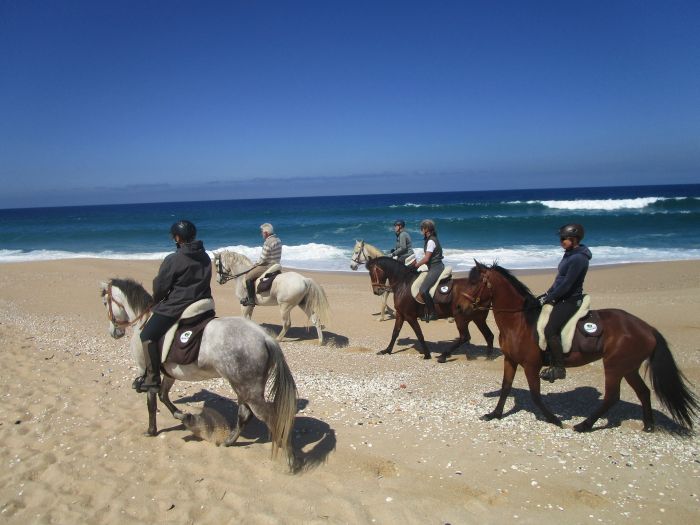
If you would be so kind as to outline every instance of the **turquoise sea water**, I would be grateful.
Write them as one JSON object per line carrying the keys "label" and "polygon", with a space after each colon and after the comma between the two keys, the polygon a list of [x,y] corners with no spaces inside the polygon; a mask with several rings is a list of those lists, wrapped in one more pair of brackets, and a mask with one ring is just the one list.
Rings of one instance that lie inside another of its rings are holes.
{"label": "turquoise sea water", "polygon": [[556,233],[559,226],[568,222],[581,222],[587,230],[585,241],[594,253],[593,265],[633,262],[700,259],[700,185],[661,186],[581,188],[321,197],[212,201],[0,210],[0,223],[3,233],[0,243],[0,262],[89,257],[128,259],[160,259],[174,249],[168,235],[169,226],[180,217],[194,221],[208,251],[229,248],[257,258],[262,240],[258,228],[262,222],[271,222],[284,243],[283,264],[289,268],[349,271],[350,253],[356,239],[363,239],[385,250],[394,246],[392,222],[403,217],[417,247],[422,248],[418,225],[423,218],[435,219],[448,262],[457,270],[469,270],[475,258],[514,269],[555,267],[562,255]]}

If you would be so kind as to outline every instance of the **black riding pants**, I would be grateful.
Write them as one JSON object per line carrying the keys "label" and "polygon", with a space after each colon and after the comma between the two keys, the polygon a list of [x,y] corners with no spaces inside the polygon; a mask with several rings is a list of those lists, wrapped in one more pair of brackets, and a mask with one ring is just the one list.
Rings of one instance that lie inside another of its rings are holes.
{"label": "black riding pants", "polygon": [[561,301],[554,305],[554,306],[544,332],[547,342],[553,336],[560,336],[563,327],[576,312],[581,305],[582,300],[582,296],[578,295]]}
{"label": "black riding pants", "polygon": [[143,342],[149,341],[158,342],[178,319],[176,318],[165,316],[154,312],[145,325],[140,335],[140,340]]}

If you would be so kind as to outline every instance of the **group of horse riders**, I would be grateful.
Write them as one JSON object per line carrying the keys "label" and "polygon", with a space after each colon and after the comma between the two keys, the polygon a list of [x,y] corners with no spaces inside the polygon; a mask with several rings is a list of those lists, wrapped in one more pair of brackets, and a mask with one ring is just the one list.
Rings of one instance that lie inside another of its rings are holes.
{"label": "group of horse riders", "polygon": [[[551,287],[538,298],[542,305],[549,304],[553,306],[545,331],[547,349],[550,353],[551,365],[542,371],[541,378],[551,381],[566,378],[561,332],[565,324],[580,308],[583,298],[583,286],[592,254],[588,247],[583,244],[584,230],[583,225],[571,223],[563,226],[558,231],[564,254],[558,266],[557,275]],[[437,236],[435,224],[430,218],[420,222],[420,230],[424,239],[424,255],[421,260],[409,259],[414,253],[410,236],[405,230],[405,220],[399,219],[394,222],[396,237],[395,247],[387,254],[404,263],[409,260],[409,266],[417,268],[424,264],[428,267],[428,273],[419,290],[425,304],[425,310],[422,320],[426,322],[437,319],[433,299],[429,292],[444,270],[443,251]]]}
{"label": "group of horse riders", "polygon": [[[144,326],[140,336],[146,364],[145,374],[136,378],[132,386],[138,393],[158,392],[160,388],[160,364],[161,358],[158,342],[179,318],[187,307],[198,300],[212,298],[210,283],[212,274],[210,257],[205,250],[202,241],[196,239],[197,229],[191,221],[179,220],[171,226],[170,233],[177,249],[164,259],[153,282],[153,298],[155,303],[151,316]],[[554,305],[545,330],[545,336],[551,357],[551,366],[542,371],[541,377],[551,382],[566,377],[561,336],[561,329],[581,306],[584,281],[592,254],[583,243],[584,229],[580,224],[566,224],[559,229],[560,240],[564,253],[554,282],[545,294],[538,297],[541,303]],[[396,245],[387,254],[414,269],[426,264],[428,270],[419,292],[425,303],[425,312],[422,318],[425,322],[437,319],[433,299],[429,292],[444,270],[443,251],[438,239],[435,222],[427,218],[419,224],[424,240],[424,255],[420,260],[416,260],[410,235],[405,229],[405,221],[400,219],[394,222]],[[282,244],[270,223],[264,223],[259,227],[264,241],[260,258],[248,271],[246,277],[247,296],[240,301],[243,306],[255,305],[255,281],[269,268],[281,260]]]}

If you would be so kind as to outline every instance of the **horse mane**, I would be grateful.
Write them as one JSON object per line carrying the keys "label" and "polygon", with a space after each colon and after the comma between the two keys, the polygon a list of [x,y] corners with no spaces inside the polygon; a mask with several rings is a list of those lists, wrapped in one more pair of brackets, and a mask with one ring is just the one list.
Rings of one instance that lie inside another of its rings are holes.
{"label": "horse mane", "polygon": [[227,250],[223,250],[225,251],[220,252],[221,257],[226,267],[230,269],[237,265],[242,264],[250,266],[252,264],[249,258],[244,255],[245,254]]}
{"label": "horse mane", "polygon": [[368,252],[372,252],[373,253],[368,253],[368,256],[372,258],[376,258],[384,256],[384,252],[380,249],[373,245],[364,241],[360,241],[360,242],[364,242],[364,246],[368,249]]}
{"label": "horse mane", "polygon": [[113,278],[109,281],[112,286],[119,288],[126,297],[133,310],[137,312],[141,312],[145,311],[153,305],[153,298],[144,288],[141,284],[132,279]]}
{"label": "horse mane", "polygon": [[479,268],[488,268],[495,271],[505,279],[516,291],[524,299],[523,311],[526,321],[530,326],[536,323],[541,311],[541,305],[529,288],[508,270],[500,266],[495,262],[490,266],[485,265],[477,262],[477,266],[470,271],[469,279],[471,283],[474,277],[478,278],[478,274]]}
{"label": "horse mane", "polygon": [[370,260],[369,260],[366,265],[369,270],[371,266],[379,265],[387,274],[387,277],[392,276],[406,282],[411,282],[414,271],[403,263],[390,257],[385,256],[381,256]]}

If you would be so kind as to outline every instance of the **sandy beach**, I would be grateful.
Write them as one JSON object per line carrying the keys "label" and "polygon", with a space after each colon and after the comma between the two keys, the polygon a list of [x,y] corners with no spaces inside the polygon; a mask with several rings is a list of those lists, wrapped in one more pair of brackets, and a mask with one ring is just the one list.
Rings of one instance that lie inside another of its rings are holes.
{"label": "sandy beach", "polygon": [[[409,325],[403,327],[393,356],[376,356],[389,340],[394,321],[377,322],[380,300],[371,293],[367,271],[352,273],[304,272],[325,288],[333,313],[325,331],[327,343],[320,347],[301,310],[293,311],[293,326],[281,344],[299,389],[299,407],[292,441],[306,468],[292,475],[282,458],[271,459],[266,429],[259,421],[250,422],[236,447],[216,446],[224,429],[196,436],[160,406],[158,437],[146,437],[147,415],[145,396],[134,393],[130,384],[137,371],[128,351],[129,336],[113,341],[97,287],[111,277],[132,277],[149,288],[159,262],[85,259],[0,265],[0,328],[5,358],[0,372],[1,418],[0,521],[10,524],[74,523],[379,523],[425,524],[492,523],[695,523],[700,521],[700,440],[695,432],[685,436],[653,397],[656,433],[642,433],[641,408],[632,390],[623,382],[621,402],[590,433],[578,434],[570,427],[586,418],[603,394],[602,363],[571,370],[566,380],[543,385],[544,401],[564,420],[564,430],[544,422],[532,405],[523,373],[518,374],[502,420],[485,422],[478,417],[494,408],[502,379],[503,356],[487,357],[482,335],[470,324],[473,347],[462,349],[446,364],[422,360]],[[700,386],[700,261],[592,267],[585,285],[595,308],[623,308],[654,325],[668,340],[677,362],[697,393]],[[236,411],[235,393],[221,379],[197,383],[176,383],[170,396],[181,409],[232,425]],[[422,326],[434,357],[457,336],[455,325],[443,320]],[[232,284],[212,286],[219,316],[241,315]],[[553,271],[515,273],[536,293],[543,293],[555,275]],[[277,334],[281,321],[277,307],[257,307],[252,319]],[[488,324],[498,333],[491,315]]]}

